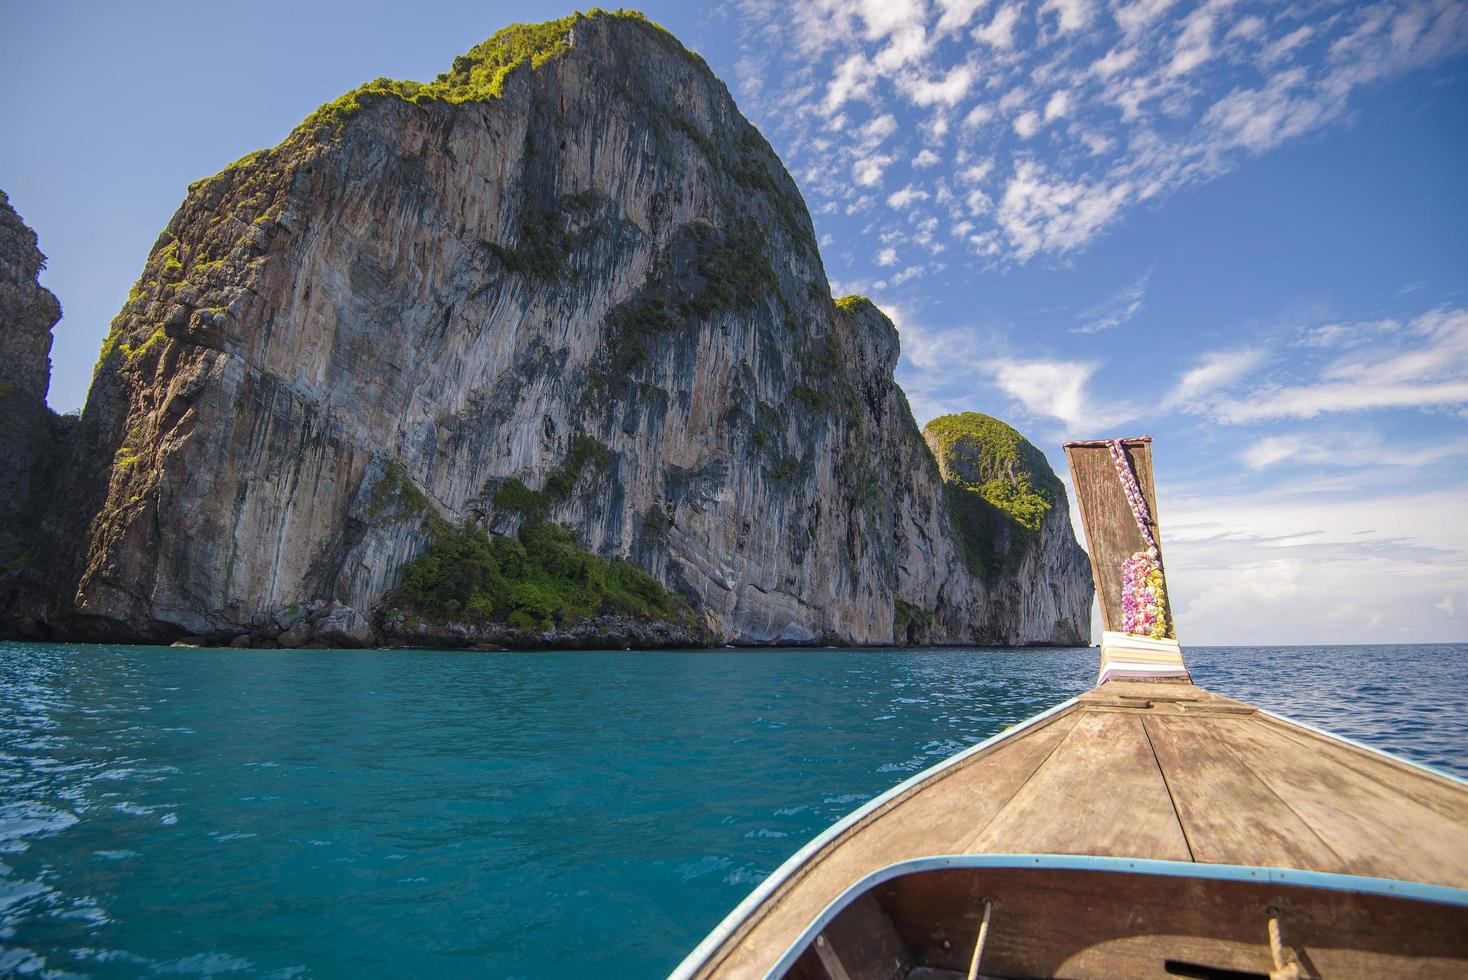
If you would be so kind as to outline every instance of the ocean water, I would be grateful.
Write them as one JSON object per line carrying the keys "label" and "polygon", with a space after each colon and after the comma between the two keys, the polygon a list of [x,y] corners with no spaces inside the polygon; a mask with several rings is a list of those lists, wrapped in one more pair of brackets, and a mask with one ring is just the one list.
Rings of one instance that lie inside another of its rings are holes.
{"label": "ocean water", "polygon": [[[1097,664],[1095,650],[827,651],[491,654],[413,651],[251,651],[0,644],[0,975],[129,977],[149,974],[296,977],[661,977],[762,878],[813,835],[878,792],[952,753],[1089,687]],[[1468,645],[1189,649],[1196,682],[1458,774],[1468,774]]]}

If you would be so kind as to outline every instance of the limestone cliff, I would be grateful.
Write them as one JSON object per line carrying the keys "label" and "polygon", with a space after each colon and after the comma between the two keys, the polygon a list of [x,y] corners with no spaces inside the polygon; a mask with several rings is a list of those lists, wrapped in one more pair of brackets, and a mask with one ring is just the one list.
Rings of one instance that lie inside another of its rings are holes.
{"label": "limestone cliff", "polygon": [[61,312],[57,298],[37,282],[45,263],[34,231],[27,227],[0,190],[0,462],[0,604],[5,620],[18,630],[29,632],[48,607],[46,557],[33,532],[36,514],[44,508],[65,456],[62,448],[71,421],[57,418],[45,405],[50,376],[51,331]]}
{"label": "limestone cliff", "polygon": [[986,566],[965,553],[953,500],[892,376],[899,349],[893,325],[867,301],[833,302],[801,195],[779,161],[703,61],[639,16],[596,14],[500,32],[430,84],[376,81],[320,109],[283,142],[196,184],[155,245],[104,346],[82,423],[80,457],[54,545],[78,563],[57,573],[61,597],[50,618],[58,633],[135,638],[243,634],[313,599],[382,616],[405,565],[453,529],[475,528],[510,537],[534,523],[569,527],[589,552],[636,566],[684,598],[710,642],[892,642],[965,643],[1083,642],[1089,631],[1090,583],[1058,498],[1038,549],[1022,560]]}

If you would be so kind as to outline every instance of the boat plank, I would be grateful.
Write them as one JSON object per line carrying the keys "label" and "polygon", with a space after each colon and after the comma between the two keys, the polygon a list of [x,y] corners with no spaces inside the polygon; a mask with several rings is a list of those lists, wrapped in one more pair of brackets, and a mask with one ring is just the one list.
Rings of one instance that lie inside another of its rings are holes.
{"label": "boat plank", "polygon": [[1326,753],[1342,765],[1374,779],[1390,789],[1455,820],[1468,820],[1468,788],[1461,783],[1405,762],[1326,737],[1284,720],[1278,720],[1265,715],[1262,719],[1286,737],[1300,744],[1305,751]]}
{"label": "boat plank", "polygon": [[1397,786],[1383,783],[1360,767],[1356,759],[1343,762],[1333,741],[1298,728],[1306,743],[1284,734],[1282,724],[1261,722],[1258,716],[1243,718],[1220,716],[1194,719],[1197,724],[1247,762],[1252,771],[1340,857],[1346,872],[1468,888],[1468,813],[1460,809],[1456,820],[1420,803],[1399,788],[1414,776],[1406,771],[1397,774]]}
{"label": "boat plank", "polygon": [[918,785],[857,824],[813,855],[769,900],[751,912],[738,929],[706,960],[696,976],[761,977],[824,907],[868,873],[899,861],[940,853],[959,853],[977,828],[982,827],[1028,780],[1068,735],[1078,715],[1072,709],[1033,729],[1009,738]]}
{"label": "boat plank", "polygon": [[968,853],[1029,853],[1094,854],[1190,861],[1191,854],[1159,767],[1138,715],[1118,712],[1085,711],[1059,747],[1022,788],[964,847]]}
{"label": "boat plank", "polygon": [[1197,724],[1194,715],[1152,714],[1142,720],[1167,783],[1195,862],[1265,866],[1346,872],[1346,865],[1282,799],[1231,749]]}

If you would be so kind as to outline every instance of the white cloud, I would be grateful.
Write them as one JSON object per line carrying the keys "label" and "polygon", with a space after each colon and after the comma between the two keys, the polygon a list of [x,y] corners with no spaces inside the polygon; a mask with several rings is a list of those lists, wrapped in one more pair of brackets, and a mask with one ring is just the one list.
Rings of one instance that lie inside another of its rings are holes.
{"label": "white cloud", "polygon": [[1054,360],[997,360],[987,365],[995,384],[1031,414],[1058,420],[1071,432],[1104,428],[1124,420],[1124,416],[1100,409],[1091,403],[1087,393],[1088,381],[1097,368],[1097,363]]}
{"label": "white cloud", "polygon": [[1434,603],[1434,607],[1440,611],[1450,619],[1455,618],[1457,613],[1456,605],[1453,596],[1445,594],[1439,602]]}
{"label": "white cloud", "polygon": [[1090,71],[1104,79],[1108,79],[1132,66],[1139,56],[1139,51],[1132,47],[1118,47],[1110,51],[1091,65]]}
{"label": "white cloud", "polygon": [[1340,102],[1323,100],[1307,86],[1307,75],[1299,69],[1274,75],[1264,88],[1234,91],[1217,101],[1203,117],[1203,124],[1210,131],[1213,144],[1203,146],[1205,151],[1217,153],[1231,147],[1240,147],[1255,153],[1267,150],[1313,129],[1324,119],[1338,113],[1343,106]]}
{"label": "white cloud", "polygon": [[1230,351],[1214,351],[1203,356],[1202,363],[1184,373],[1171,391],[1160,403],[1164,409],[1178,408],[1189,411],[1201,411],[1206,407],[1203,399],[1243,378],[1261,364],[1264,358],[1262,350],[1241,349]]}
{"label": "white cloud", "polygon": [[1133,34],[1152,23],[1172,6],[1177,0],[1137,0],[1136,2],[1115,7],[1113,14],[1118,24],[1126,34]]}
{"label": "white cloud", "polygon": [[1248,400],[1217,405],[1213,416],[1220,421],[1233,424],[1292,418],[1308,419],[1331,413],[1361,411],[1370,409],[1417,408],[1460,405],[1468,403],[1468,380],[1417,385],[1334,383],[1257,392]]}
{"label": "white cloud", "polygon": [[1022,113],[1013,121],[1013,130],[1023,139],[1029,139],[1037,133],[1042,126],[1041,118],[1037,112],[1030,110]]}
{"label": "white cloud", "polygon": [[[1080,249],[1135,207],[1227,173],[1247,159],[1348,119],[1359,91],[1368,85],[1450,59],[1468,49],[1468,5],[1461,0],[1369,0],[1356,4],[1325,3],[1246,13],[1230,0],[1107,0],[1044,0],[1036,7],[998,0],[742,0],[740,88],[757,94],[756,114],[772,132],[804,186],[831,199],[849,200],[852,180],[861,188],[878,188],[891,161],[875,154],[908,131],[922,142],[893,149],[893,159],[923,160],[921,150],[966,164],[943,150],[957,136],[959,151],[982,142],[998,150],[1013,193],[985,215],[970,237],[975,248],[1003,265]],[[923,173],[916,186],[937,196],[936,180],[954,175],[914,163]],[[854,104],[871,106],[872,122],[853,126]],[[1008,157],[1013,139],[1035,141],[1016,157]],[[910,116],[885,111],[892,98],[907,104]],[[1036,184],[1034,167],[1044,167],[1043,187]]]}
{"label": "white cloud", "polygon": [[875,69],[862,55],[856,54],[849,57],[838,67],[834,76],[828,85],[824,101],[824,110],[827,115],[833,114],[848,101],[854,99],[864,99],[871,94],[875,81]]}
{"label": "white cloud", "polygon": [[1468,522],[1464,522],[1462,496],[1453,490],[1378,496],[1340,493],[1301,493],[1285,488],[1236,495],[1190,494],[1162,482],[1158,488],[1168,580],[1183,644],[1421,642],[1463,640],[1461,628],[1433,613],[1444,594],[1468,594]]}
{"label": "white cloud", "polygon": [[908,208],[917,201],[927,200],[930,196],[927,192],[917,188],[910,184],[889,195],[887,201],[889,207],[900,210]]}
{"label": "white cloud", "polygon": [[988,0],[938,0],[938,7],[943,11],[935,28],[939,34],[948,34],[962,29],[969,23],[975,13],[987,4]]}
{"label": "white cloud", "polygon": [[1269,45],[1260,55],[1260,59],[1264,64],[1272,66],[1284,60],[1299,47],[1310,39],[1315,34],[1315,28],[1309,25],[1305,25],[1280,38]]}
{"label": "white cloud", "polygon": [[1124,182],[1109,186],[1067,181],[1053,177],[1035,160],[1020,160],[1007,186],[997,212],[998,223],[1005,234],[1016,257],[1022,260],[1042,250],[1062,253],[1083,245],[1102,227],[1112,220],[1131,195],[1131,186]]}
{"label": "white cloud", "polygon": [[1253,15],[1246,15],[1238,20],[1228,31],[1227,38],[1247,40],[1257,37],[1266,29],[1266,23],[1263,18]]}
{"label": "white cloud", "polygon": [[966,129],[976,129],[992,119],[995,114],[993,107],[982,104],[973,107],[965,116],[961,125]]}
{"label": "white cloud", "polygon": [[1211,58],[1213,51],[1211,42],[1214,23],[1210,9],[1205,7],[1193,12],[1185,21],[1182,32],[1176,40],[1173,56],[1168,67],[1169,74],[1178,75],[1190,72]]}
{"label": "white cloud", "polygon": [[1092,0],[1045,0],[1041,6],[1042,11],[1054,12],[1057,18],[1059,30],[1064,34],[1080,30],[1089,26],[1094,16],[1095,9]]}
{"label": "white cloud", "polygon": [[1383,467],[1417,469],[1455,458],[1468,457],[1468,437],[1418,444],[1404,444],[1386,441],[1374,433],[1354,429],[1347,432],[1319,432],[1272,435],[1252,440],[1240,455],[1240,461],[1250,470],[1262,470],[1287,462],[1307,464],[1320,467],[1353,469]]}
{"label": "white cloud", "polygon": [[875,258],[877,265],[884,267],[889,267],[895,265],[897,261],[897,256],[895,248],[889,247],[880,251]]}
{"label": "white cloud", "polygon": [[870,120],[856,130],[861,142],[868,150],[873,149],[894,133],[898,127],[896,119],[891,113],[884,113]]}
{"label": "white cloud", "polygon": [[873,59],[874,66],[882,73],[889,74],[900,69],[920,64],[928,53],[932,44],[920,23],[907,26],[892,36],[889,42]]}
{"label": "white cloud", "polygon": [[922,24],[925,4],[922,0],[858,0],[854,5],[865,24],[865,35],[870,40],[880,40]]}
{"label": "white cloud", "polygon": [[983,182],[993,170],[994,162],[991,158],[967,166],[957,173],[959,180],[965,183],[977,184]]}
{"label": "white cloud", "polygon": [[923,149],[911,162],[913,167],[922,169],[934,166],[941,162],[941,157],[930,149]]}
{"label": "white cloud", "polygon": [[1052,94],[1046,104],[1044,111],[1044,121],[1049,122],[1064,117],[1070,114],[1072,107],[1072,97],[1070,92],[1066,90],[1059,90]]}
{"label": "white cloud", "polygon": [[974,39],[999,50],[1008,50],[1014,46],[1014,32],[1020,17],[1020,7],[1014,4],[1008,4],[997,11],[989,23],[973,32]]}
{"label": "white cloud", "polygon": [[853,166],[853,177],[857,185],[863,187],[872,187],[879,183],[886,168],[893,162],[894,158],[889,155],[875,154],[857,159]]}
{"label": "white cloud", "polygon": [[913,75],[899,78],[898,86],[914,105],[923,107],[935,105],[953,106],[963,99],[974,82],[975,73],[968,65],[960,64],[939,78],[935,79]]}

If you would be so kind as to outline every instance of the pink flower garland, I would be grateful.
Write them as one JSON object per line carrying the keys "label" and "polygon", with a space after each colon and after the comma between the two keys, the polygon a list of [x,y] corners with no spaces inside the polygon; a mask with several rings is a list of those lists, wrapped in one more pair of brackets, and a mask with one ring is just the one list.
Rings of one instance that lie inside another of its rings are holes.
{"label": "pink flower garland", "polygon": [[1122,630],[1127,633],[1164,640],[1169,633],[1166,611],[1166,597],[1164,580],[1156,548],[1151,548],[1147,551],[1135,553],[1123,561],[1122,608],[1123,617]]}
{"label": "pink flower garland", "polygon": [[1152,531],[1149,508],[1137,482],[1121,440],[1111,440],[1109,447],[1122,488],[1147,549],[1133,554],[1123,561],[1122,606],[1124,632],[1160,640],[1169,636],[1165,586],[1159,551]]}

